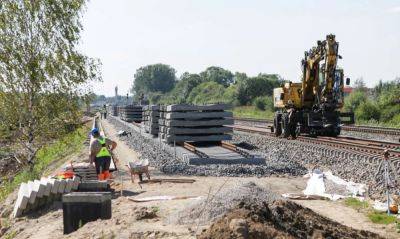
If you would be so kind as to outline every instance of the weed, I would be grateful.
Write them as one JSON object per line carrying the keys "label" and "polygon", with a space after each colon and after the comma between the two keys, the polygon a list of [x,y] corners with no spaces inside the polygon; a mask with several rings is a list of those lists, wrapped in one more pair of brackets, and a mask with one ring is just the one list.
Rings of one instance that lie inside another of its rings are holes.
{"label": "weed", "polygon": [[397,223],[397,220],[395,216],[389,215],[388,216],[385,212],[381,212],[373,211],[368,214],[368,218],[374,223],[387,225],[393,223]]}
{"label": "weed", "polygon": [[359,211],[359,210],[368,208],[369,206],[368,202],[364,201],[360,201],[359,199],[350,197],[348,198],[346,198],[344,202],[346,206],[348,206],[355,209]]}
{"label": "weed", "polygon": [[151,209],[153,213],[158,213],[160,209],[159,208],[158,206],[152,206]]}
{"label": "weed", "polygon": [[81,127],[75,131],[62,137],[62,138],[57,140],[38,151],[35,163],[33,169],[26,168],[16,174],[12,181],[5,182],[1,185],[0,190],[0,202],[3,202],[8,195],[23,182],[39,178],[51,163],[61,159],[65,158],[65,156],[70,155],[80,150],[83,146],[83,142],[86,140],[88,128],[86,127]]}
{"label": "weed", "polygon": [[233,115],[236,117],[254,118],[257,119],[272,119],[274,114],[275,113],[269,110],[265,110],[265,111],[257,109],[256,108],[255,106],[242,106],[240,107],[235,107],[233,110]]}
{"label": "weed", "polygon": [[17,233],[16,231],[12,231],[8,233],[4,236],[4,239],[11,239],[16,238],[14,237],[18,234]]}

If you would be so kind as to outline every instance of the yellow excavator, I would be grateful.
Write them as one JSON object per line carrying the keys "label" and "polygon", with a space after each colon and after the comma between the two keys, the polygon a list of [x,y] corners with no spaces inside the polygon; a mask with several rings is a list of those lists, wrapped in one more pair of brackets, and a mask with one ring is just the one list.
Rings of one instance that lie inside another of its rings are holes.
{"label": "yellow excavator", "polygon": [[[351,80],[347,77],[345,83],[343,69],[337,68],[337,60],[343,58],[338,54],[339,44],[335,39],[335,35],[330,34],[326,36],[326,40],[317,42],[317,46],[305,52],[305,56],[301,63],[302,65],[302,78],[301,83],[294,83],[290,82],[286,83],[280,88],[275,88],[273,94],[274,106],[277,110],[274,117],[274,125],[273,130],[276,136],[282,136],[286,138],[290,136],[294,138],[303,133],[315,136],[321,135],[332,136],[336,136],[340,134],[342,122],[340,118],[341,114],[339,110],[343,107],[344,91],[343,93],[344,84],[349,85]],[[342,115],[352,117],[347,113]]]}

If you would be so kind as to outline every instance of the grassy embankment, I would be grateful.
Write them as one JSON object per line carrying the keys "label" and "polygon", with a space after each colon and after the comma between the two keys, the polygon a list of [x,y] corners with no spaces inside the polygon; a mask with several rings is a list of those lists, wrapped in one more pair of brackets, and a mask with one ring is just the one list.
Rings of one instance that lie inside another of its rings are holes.
{"label": "grassy embankment", "polygon": [[264,111],[258,109],[254,106],[239,106],[241,107],[236,107],[233,109],[233,113],[234,117],[248,118],[263,119],[273,119],[274,112],[266,110]]}
{"label": "grassy embankment", "polygon": [[0,187],[0,202],[3,202],[5,198],[23,182],[27,182],[27,181],[40,178],[43,173],[45,172],[49,165],[62,161],[65,157],[80,151],[83,147],[83,143],[87,138],[88,126],[82,126],[73,132],[66,135],[57,140],[38,151],[36,161],[32,171],[28,168],[22,170],[16,174],[12,181],[3,180],[5,181]]}
{"label": "grassy embankment", "polygon": [[370,221],[374,223],[387,225],[390,224],[395,223],[397,228],[398,232],[400,231],[400,220],[399,220],[393,215],[387,215],[387,213],[374,210],[369,204],[369,203],[365,201],[361,201],[355,198],[347,198],[343,201],[345,205],[365,214],[366,214]]}

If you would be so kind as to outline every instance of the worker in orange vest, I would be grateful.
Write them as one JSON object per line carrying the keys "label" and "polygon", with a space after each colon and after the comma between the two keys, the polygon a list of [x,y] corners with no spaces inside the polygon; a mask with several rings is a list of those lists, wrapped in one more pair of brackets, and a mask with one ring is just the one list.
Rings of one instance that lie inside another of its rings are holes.
{"label": "worker in orange vest", "polygon": [[99,180],[105,180],[110,178],[110,174],[109,170],[111,161],[111,151],[115,149],[117,145],[115,142],[105,137],[101,136],[98,129],[94,128],[91,132],[94,139],[91,143],[90,148],[90,154],[89,156],[90,164],[95,164],[96,171]]}

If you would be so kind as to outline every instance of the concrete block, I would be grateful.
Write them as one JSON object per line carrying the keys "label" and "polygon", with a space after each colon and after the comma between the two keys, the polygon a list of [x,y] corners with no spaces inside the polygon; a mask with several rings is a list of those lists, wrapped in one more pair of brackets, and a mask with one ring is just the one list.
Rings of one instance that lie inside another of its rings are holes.
{"label": "concrete block", "polygon": [[80,182],[80,178],[78,177],[74,177],[73,180],[74,184],[73,182],[72,190],[77,190]]}
{"label": "concrete block", "polygon": [[110,219],[112,214],[111,205],[111,193],[107,192],[86,193],[78,192],[68,194],[64,195],[62,199],[63,209],[63,216],[64,234],[68,234],[76,230],[80,227],[86,223],[91,221],[95,221],[99,219]]}
{"label": "concrete block", "polygon": [[233,113],[231,112],[170,112],[165,114],[165,119],[209,119],[222,118],[233,117]]}
{"label": "concrete block", "polygon": [[210,142],[215,141],[215,142],[228,140],[232,140],[232,135],[225,134],[219,135],[209,135],[201,136],[181,135],[164,135],[166,134],[162,135],[163,139],[168,143],[179,142]]}
{"label": "concrete block", "polygon": [[64,191],[66,193],[67,193],[71,192],[74,181],[73,183],[73,179],[66,179],[65,182],[66,180],[66,185]]}
{"label": "concrete block", "polygon": [[108,191],[110,188],[110,186],[107,181],[89,180],[88,181],[84,181],[79,184],[78,191],[82,192],[86,192],[103,191]]}
{"label": "concrete block", "polygon": [[66,181],[62,179],[56,179],[58,180],[60,184],[59,185],[58,192],[59,194],[63,194],[65,190],[66,185]]}
{"label": "concrete block", "polygon": [[22,215],[23,211],[27,206],[30,198],[29,195],[29,188],[27,183],[22,183],[20,186],[18,193],[18,196],[15,204],[14,207],[12,215],[14,218],[18,217]]}
{"label": "concrete block", "polygon": [[162,125],[170,127],[192,127],[211,126],[231,125],[233,125],[235,120],[231,119],[203,120],[170,120],[160,119],[159,124]]}
{"label": "concrete block", "polygon": [[231,105],[225,104],[217,104],[203,105],[199,105],[179,104],[172,104],[174,105],[169,105],[163,108],[162,110],[170,112],[173,111],[218,111],[228,110],[232,108]]}
{"label": "concrete block", "polygon": [[46,189],[47,185],[47,183],[45,184],[43,183],[39,180],[34,180],[35,188],[37,188],[37,193],[36,197],[39,198],[43,197],[43,195]]}
{"label": "concrete block", "polygon": [[34,182],[32,181],[28,181],[29,198],[29,202],[30,204],[34,204],[35,202],[38,189],[38,185],[37,184],[37,189]]}
{"label": "concrete block", "polygon": [[166,134],[174,134],[181,135],[186,134],[190,135],[207,134],[217,134],[230,133],[234,130],[230,127],[215,127],[197,128],[177,127],[166,127],[164,126],[160,128],[160,131]]}
{"label": "concrete block", "polygon": [[43,194],[43,196],[49,196],[52,188],[52,184],[50,182],[48,178],[41,178],[41,183],[45,185],[45,190]]}
{"label": "concrete block", "polygon": [[50,179],[50,181],[52,184],[53,185],[51,190],[51,194],[58,194],[59,187],[60,183],[60,181],[55,179]]}

